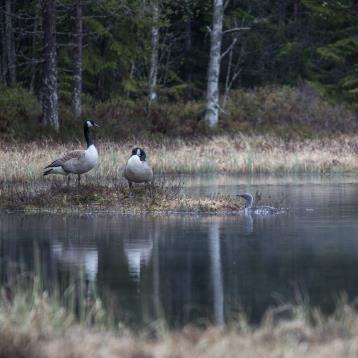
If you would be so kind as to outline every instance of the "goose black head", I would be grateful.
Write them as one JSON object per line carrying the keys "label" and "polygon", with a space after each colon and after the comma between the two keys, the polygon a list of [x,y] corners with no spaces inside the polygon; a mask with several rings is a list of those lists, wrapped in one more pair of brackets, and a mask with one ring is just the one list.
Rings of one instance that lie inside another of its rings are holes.
{"label": "goose black head", "polygon": [[239,194],[236,196],[242,197],[245,201],[245,208],[251,208],[254,200],[252,194],[247,192],[248,193]]}
{"label": "goose black head", "polygon": [[95,127],[99,127],[99,125],[92,120],[88,120],[90,119],[86,120],[85,120],[83,124],[84,130],[84,135],[86,140],[87,146],[88,149],[93,143],[92,140],[91,132],[90,134],[90,128]]}
{"label": "goose black head", "polygon": [[92,120],[85,120],[84,123],[84,128],[99,127],[100,127],[99,125]]}
{"label": "goose black head", "polygon": [[135,155],[137,155],[140,159],[141,161],[145,161],[146,159],[146,154],[143,149],[142,149],[138,147],[132,150],[132,156]]}

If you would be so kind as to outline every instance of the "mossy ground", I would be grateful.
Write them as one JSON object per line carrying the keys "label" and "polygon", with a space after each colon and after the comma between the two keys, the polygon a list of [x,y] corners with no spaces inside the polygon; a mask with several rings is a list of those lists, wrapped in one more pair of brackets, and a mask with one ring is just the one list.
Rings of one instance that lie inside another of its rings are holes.
{"label": "mossy ground", "polygon": [[243,204],[235,198],[227,196],[216,196],[212,198],[199,199],[187,198],[182,194],[182,188],[180,183],[159,181],[151,185],[135,185],[131,190],[124,182],[102,184],[86,183],[79,186],[73,182],[69,187],[63,183],[56,181],[49,186],[23,185],[10,185],[6,184],[0,185],[0,208],[8,210],[41,211],[56,212],[89,211],[115,211],[121,213],[161,213],[178,212],[224,214],[239,212]]}

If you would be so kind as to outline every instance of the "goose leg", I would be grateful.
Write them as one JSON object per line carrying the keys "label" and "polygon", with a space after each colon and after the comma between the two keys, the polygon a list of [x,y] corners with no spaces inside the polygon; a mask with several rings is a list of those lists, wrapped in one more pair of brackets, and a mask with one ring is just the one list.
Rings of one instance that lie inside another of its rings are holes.
{"label": "goose leg", "polygon": [[149,190],[149,194],[151,198],[153,195],[153,193],[152,188],[153,190],[152,182],[146,182],[145,184],[145,188],[148,192]]}
{"label": "goose leg", "polygon": [[80,186],[81,175],[79,173],[78,176],[78,186]]}
{"label": "goose leg", "polygon": [[71,186],[70,185],[70,175],[68,175],[67,178],[67,187]]}
{"label": "goose leg", "polygon": [[132,197],[133,195],[133,183],[132,182],[128,180],[129,190],[129,197]]}

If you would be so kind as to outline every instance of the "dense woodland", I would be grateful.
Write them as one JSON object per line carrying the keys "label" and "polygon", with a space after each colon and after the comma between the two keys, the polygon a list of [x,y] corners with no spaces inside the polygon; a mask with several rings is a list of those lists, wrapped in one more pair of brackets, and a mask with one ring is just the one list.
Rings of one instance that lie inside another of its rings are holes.
{"label": "dense woodland", "polygon": [[[212,0],[71,0],[1,0],[0,15],[1,44],[0,79],[3,94],[10,88],[17,89],[17,100],[33,94],[40,105],[39,122],[59,131],[62,115],[76,119],[90,114],[95,104],[114,101],[117,107],[140,107],[146,113],[161,104],[196,102],[200,104],[193,111],[211,127],[217,127],[226,112],[227,101],[236,90],[247,91],[260,87],[309,85],[330,101],[342,102],[354,107],[358,97],[358,0]],[[0,108],[0,121],[5,118],[4,110]],[[58,112],[60,107],[66,107],[65,115]],[[239,98],[235,105],[241,105]],[[0,105],[5,106],[3,99]]]}

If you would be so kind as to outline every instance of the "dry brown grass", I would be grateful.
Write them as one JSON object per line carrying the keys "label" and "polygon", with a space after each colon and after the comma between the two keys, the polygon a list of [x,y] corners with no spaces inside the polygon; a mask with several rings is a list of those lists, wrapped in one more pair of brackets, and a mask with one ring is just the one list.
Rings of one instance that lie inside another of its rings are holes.
{"label": "dry brown grass", "polygon": [[309,320],[300,306],[290,308],[291,318],[277,320],[273,312],[268,313],[260,327],[251,327],[241,320],[229,328],[222,329],[215,327],[201,329],[189,326],[179,331],[161,331],[156,338],[149,338],[145,332],[135,333],[123,327],[119,330],[101,328],[94,326],[88,327],[85,323],[79,324],[62,308],[53,303],[44,292],[28,301],[15,297],[13,303],[2,300],[0,307],[0,357],[55,358],[85,357],[108,358],[116,357],[131,358],[147,358],[151,357],[166,358],[212,358],[261,357],[265,358],[278,357],[358,357],[358,312],[351,306],[343,302],[333,316],[327,317],[313,311]]}
{"label": "dry brown grass", "polygon": [[356,357],[358,353],[358,334],[345,336],[336,332],[327,334],[322,332],[321,328],[316,329],[299,320],[294,320],[290,322],[284,322],[275,327],[265,327],[246,333],[233,330],[220,330],[213,327],[202,332],[191,328],[178,333],[168,333],[157,341],[151,341],[133,336],[117,338],[109,335],[84,333],[80,331],[71,331],[59,339],[48,342],[43,345],[43,353],[45,357],[104,357],[147,358],[153,357],[162,358],[215,358],[260,357],[264,358],[277,357]]}
{"label": "dry brown grass", "polygon": [[[255,173],[273,173],[284,172],[288,173],[309,172],[347,172],[358,171],[357,155],[358,151],[358,136],[350,136],[342,135],[334,138],[316,139],[287,142],[279,138],[264,136],[253,136],[249,137],[241,135],[233,138],[226,136],[219,136],[192,142],[177,141],[160,143],[156,142],[146,143],[133,141],[124,143],[103,142],[98,144],[100,159],[97,168],[85,175],[90,178],[105,179],[120,179],[122,170],[133,146],[140,146],[146,149],[148,159],[156,173],[195,173],[206,172]],[[62,145],[43,142],[45,143],[16,144],[12,145],[0,144],[0,181],[7,181],[52,180],[48,178],[42,178],[43,167],[67,150],[81,147],[83,144]]]}
{"label": "dry brown grass", "polygon": [[[259,326],[249,325],[244,314],[238,315],[237,319],[233,318],[231,324],[225,328],[210,326],[199,328],[192,325],[176,331],[169,331],[164,324],[155,323],[150,330],[133,331],[121,324],[115,326],[110,313],[106,312],[99,297],[93,291],[82,295],[78,302],[79,310],[84,312],[75,320],[75,305],[69,303],[56,289],[50,296],[44,289],[40,277],[24,273],[20,275],[11,276],[7,286],[0,289],[0,358],[36,358],[50,357],[55,358],[110,358],[114,357],[133,358],[182,358],[261,357],[265,358],[276,357],[358,357],[358,318],[357,301],[348,304],[345,295],[337,302],[336,310],[329,316],[324,315],[301,300],[301,304],[281,306],[268,311]],[[76,294],[69,286],[69,294]]]}

